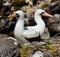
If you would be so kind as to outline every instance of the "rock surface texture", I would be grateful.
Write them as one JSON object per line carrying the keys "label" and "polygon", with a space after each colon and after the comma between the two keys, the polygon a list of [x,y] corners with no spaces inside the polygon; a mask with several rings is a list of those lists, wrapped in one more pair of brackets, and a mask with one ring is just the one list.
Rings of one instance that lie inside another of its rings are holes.
{"label": "rock surface texture", "polygon": [[14,44],[14,40],[10,39],[7,38],[10,38],[6,35],[0,35],[0,57],[18,57],[19,53],[19,51],[18,47]]}

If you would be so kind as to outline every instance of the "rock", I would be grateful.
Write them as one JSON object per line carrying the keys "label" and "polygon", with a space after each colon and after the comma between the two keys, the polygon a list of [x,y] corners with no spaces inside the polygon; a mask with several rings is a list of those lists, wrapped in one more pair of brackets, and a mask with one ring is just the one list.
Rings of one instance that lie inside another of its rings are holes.
{"label": "rock", "polygon": [[46,57],[53,57],[53,55],[46,50],[44,51],[43,52],[43,56]]}
{"label": "rock", "polygon": [[14,40],[10,39],[9,38],[7,35],[4,35],[0,34],[0,57],[18,57],[19,55],[19,51],[18,46],[14,44]]}
{"label": "rock", "polygon": [[48,4],[53,0],[43,0]]}
{"label": "rock", "polygon": [[60,32],[60,22],[59,18],[55,17],[47,19],[47,26],[50,33],[50,36],[54,36],[56,34]]}
{"label": "rock", "polygon": [[34,57],[43,57],[43,53],[41,51],[37,51],[31,56]]}
{"label": "rock", "polygon": [[48,41],[46,40],[50,39],[50,34],[47,27],[46,27],[44,32],[45,33],[41,35],[41,39],[45,41]]}
{"label": "rock", "polygon": [[14,19],[9,19],[6,17],[2,16],[0,20],[0,33],[3,34],[9,34],[10,32],[14,30],[15,25],[16,21],[16,19],[12,20]]}
{"label": "rock", "polygon": [[49,39],[48,43],[49,42],[51,43],[54,44],[52,43],[60,44],[60,36],[57,36],[60,34],[56,34],[53,38]]}
{"label": "rock", "polygon": [[2,0],[0,0],[0,11],[2,7]]}
{"label": "rock", "polygon": [[60,0],[56,1],[50,4],[50,5],[46,10],[47,12],[53,15],[56,14],[60,14]]}
{"label": "rock", "polygon": [[60,17],[60,14],[54,14],[54,17],[58,19],[59,21]]}

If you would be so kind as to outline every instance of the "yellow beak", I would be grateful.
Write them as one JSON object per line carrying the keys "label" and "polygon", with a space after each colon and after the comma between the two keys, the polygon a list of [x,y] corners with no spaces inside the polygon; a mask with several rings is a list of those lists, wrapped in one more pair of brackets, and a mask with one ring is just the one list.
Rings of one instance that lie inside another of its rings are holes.
{"label": "yellow beak", "polygon": [[18,16],[16,14],[12,14],[7,17],[9,18],[13,18]]}

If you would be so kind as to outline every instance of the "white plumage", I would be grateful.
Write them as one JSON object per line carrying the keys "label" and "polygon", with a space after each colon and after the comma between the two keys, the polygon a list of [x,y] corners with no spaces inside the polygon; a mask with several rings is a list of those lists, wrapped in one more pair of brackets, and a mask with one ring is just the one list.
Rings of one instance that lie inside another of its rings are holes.
{"label": "white plumage", "polygon": [[[37,25],[33,26],[30,26],[24,27],[24,15],[23,11],[17,10],[19,11],[14,12],[15,14],[19,14],[19,17],[17,18],[18,20],[15,27],[14,32],[15,37],[21,41],[25,43],[26,43],[30,42],[25,39],[27,38],[31,38],[36,37],[44,33],[45,25],[44,21],[42,20],[41,15],[44,11],[45,12],[44,10],[40,9],[38,9],[35,13],[35,14],[34,18]],[[51,16],[51,15],[50,14],[50,16]]]}

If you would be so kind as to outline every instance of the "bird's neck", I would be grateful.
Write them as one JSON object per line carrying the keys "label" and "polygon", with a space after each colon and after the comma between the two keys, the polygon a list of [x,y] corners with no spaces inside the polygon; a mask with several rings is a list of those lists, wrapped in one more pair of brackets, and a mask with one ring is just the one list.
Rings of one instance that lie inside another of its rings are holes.
{"label": "bird's neck", "polygon": [[44,21],[42,20],[41,16],[35,15],[35,21],[37,24],[38,25],[45,25]]}
{"label": "bird's neck", "polygon": [[23,19],[19,19],[16,24],[14,31],[15,34],[19,33],[22,34],[24,30],[24,20]]}

